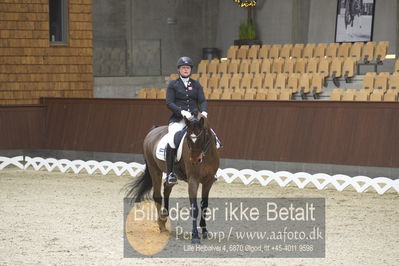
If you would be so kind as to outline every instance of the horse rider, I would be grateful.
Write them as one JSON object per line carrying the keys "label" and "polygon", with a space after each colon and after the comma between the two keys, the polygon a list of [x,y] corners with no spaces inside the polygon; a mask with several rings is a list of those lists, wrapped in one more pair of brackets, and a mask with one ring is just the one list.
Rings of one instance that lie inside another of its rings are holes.
{"label": "horse rider", "polygon": [[182,130],[186,126],[185,123],[184,118],[191,119],[193,115],[191,114],[196,114],[200,111],[203,116],[207,117],[207,102],[204,95],[203,89],[199,82],[190,78],[193,67],[193,63],[190,58],[185,56],[178,59],[177,64],[177,69],[179,74],[179,78],[170,82],[167,88],[166,97],[166,101],[167,107],[173,112],[169,120],[168,131],[168,144],[166,148],[167,184],[177,184],[177,178],[173,171],[173,167],[175,159],[177,146],[175,146],[174,139],[175,133]]}

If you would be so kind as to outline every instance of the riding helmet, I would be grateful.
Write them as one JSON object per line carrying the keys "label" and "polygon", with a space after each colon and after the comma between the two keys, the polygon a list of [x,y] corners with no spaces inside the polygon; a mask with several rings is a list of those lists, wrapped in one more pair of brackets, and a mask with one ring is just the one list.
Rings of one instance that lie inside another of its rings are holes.
{"label": "riding helmet", "polygon": [[188,57],[182,56],[184,57],[179,58],[177,62],[177,68],[179,68],[181,66],[186,65],[191,67],[192,68],[193,68],[193,64],[192,60]]}

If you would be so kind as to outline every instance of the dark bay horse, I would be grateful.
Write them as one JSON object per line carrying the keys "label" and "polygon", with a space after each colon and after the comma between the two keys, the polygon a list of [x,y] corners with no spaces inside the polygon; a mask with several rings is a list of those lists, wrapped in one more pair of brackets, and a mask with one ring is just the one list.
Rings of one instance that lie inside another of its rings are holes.
{"label": "dark bay horse", "polygon": [[[200,224],[203,239],[207,237],[207,233],[204,210],[208,207],[208,202],[209,192],[215,180],[215,175],[219,167],[219,155],[216,146],[215,138],[206,118],[200,114],[190,120],[185,119],[187,127],[187,133],[183,143],[182,155],[178,165],[185,178],[188,183],[188,191],[190,203],[192,222],[192,244],[200,243],[200,239],[197,227],[198,208],[197,201],[197,192],[200,184],[202,184],[201,217]],[[167,171],[165,162],[156,158],[156,150],[159,140],[169,131],[167,126],[153,128],[144,139],[143,149],[144,147],[145,169],[143,174],[127,185],[128,190],[127,197],[132,197],[137,203],[153,188],[153,198],[156,204],[158,213],[158,224],[161,232],[166,231],[165,222],[168,215],[169,203],[169,199],[173,186],[164,182],[164,188],[163,192],[164,204],[162,209],[162,197],[161,193],[162,181],[162,173]],[[184,178],[180,175],[180,179]]]}

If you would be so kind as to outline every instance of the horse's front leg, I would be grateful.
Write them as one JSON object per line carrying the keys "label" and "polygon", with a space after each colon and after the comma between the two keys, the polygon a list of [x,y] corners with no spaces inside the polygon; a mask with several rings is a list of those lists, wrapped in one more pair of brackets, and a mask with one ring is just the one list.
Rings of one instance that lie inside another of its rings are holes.
{"label": "horse's front leg", "polygon": [[192,227],[192,244],[200,244],[200,240],[198,231],[197,226],[198,209],[197,200],[197,195],[198,187],[199,185],[197,180],[191,177],[188,182],[190,205],[191,209]]}
{"label": "horse's front leg", "polygon": [[201,209],[200,226],[202,230],[202,238],[205,239],[207,238],[208,234],[208,232],[206,226],[206,213],[208,206],[208,204],[209,192],[215,180],[213,176],[212,177],[208,179],[208,182],[202,185],[202,192]]}

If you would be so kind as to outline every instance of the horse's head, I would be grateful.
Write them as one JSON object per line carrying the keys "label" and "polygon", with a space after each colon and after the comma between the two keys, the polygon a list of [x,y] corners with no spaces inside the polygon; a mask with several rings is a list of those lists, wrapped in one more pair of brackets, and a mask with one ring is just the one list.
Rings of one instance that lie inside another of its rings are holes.
{"label": "horse's head", "polygon": [[199,113],[198,117],[195,116],[191,119],[185,119],[187,127],[187,142],[190,153],[190,161],[194,164],[198,164],[202,163],[204,157],[209,148],[211,141],[212,136],[210,132],[208,127],[206,118]]}

